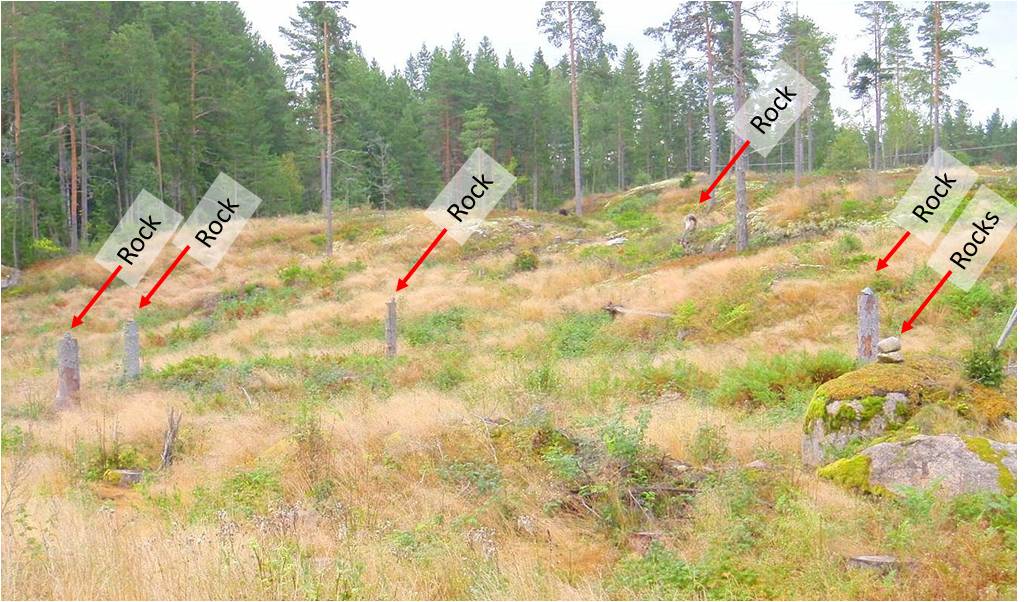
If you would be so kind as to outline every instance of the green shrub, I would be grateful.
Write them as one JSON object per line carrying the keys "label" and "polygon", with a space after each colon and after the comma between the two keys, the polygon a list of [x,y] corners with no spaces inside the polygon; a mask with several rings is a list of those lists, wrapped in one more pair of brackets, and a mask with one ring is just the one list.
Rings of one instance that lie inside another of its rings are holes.
{"label": "green shrub", "polygon": [[528,251],[522,251],[516,255],[513,264],[513,270],[517,272],[530,271],[536,270],[539,266],[539,259],[535,253]]}
{"label": "green shrub", "polygon": [[567,481],[574,481],[585,475],[578,459],[572,452],[557,444],[553,444],[543,449],[541,455],[543,460],[555,473],[560,478]]}
{"label": "green shrub", "polygon": [[979,493],[961,495],[952,499],[951,515],[957,520],[963,522],[984,522],[991,528],[1004,533],[1005,538],[1009,545],[1013,545],[1016,540],[1016,496],[1008,496],[1003,494],[990,492],[977,492]]}
{"label": "green shrub", "polygon": [[554,368],[551,363],[547,362],[534,368],[528,372],[525,382],[527,390],[539,393],[548,393],[554,390],[558,381],[558,376]]}
{"label": "green shrub", "polygon": [[432,382],[439,390],[446,391],[453,389],[467,380],[468,376],[462,366],[462,363],[457,361],[450,361],[443,364],[439,370],[433,374]]}
{"label": "green shrub", "polygon": [[214,313],[214,318],[222,320],[239,320],[254,317],[267,312],[281,312],[289,308],[294,300],[298,296],[295,290],[289,287],[281,288],[270,288],[257,284],[248,284],[235,291],[226,292],[221,295]]}
{"label": "green shrub", "polygon": [[231,363],[215,356],[206,355],[190,356],[175,364],[170,364],[161,369],[156,375],[158,379],[169,385],[195,388],[209,385],[222,377],[227,370],[231,368]]}
{"label": "green shrub", "polygon": [[628,197],[604,212],[604,217],[623,229],[632,229],[651,228],[657,225],[658,221],[654,216],[647,212],[648,207],[656,200],[655,195],[640,195]]}
{"label": "green shrub", "polygon": [[720,464],[730,458],[729,446],[722,426],[702,425],[695,433],[688,448],[695,460],[703,464]]}
{"label": "green shrub", "polygon": [[442,467],[438,471],[440,477],[445,481],[454,483],[465,489],[473,488],[479,494],[493,493],[499,489],[501,480],[501,474],[497,467],[492,464],[472,461],[451,463]]}
{"label": "green shrub", "polygon": [[684,175],[679,182],[679,188],[685,188],[689,187],[693,184],[694,180],[694,175],[689,173]]}
{"label": "green shrub", "polygon": [[659,599],[663,600],[684,599],[704,599],[706,590],[706,576],[702,569],[688,563],[656,541],[651,546],[643,557],[628,557],[620,561],[615,567],[609,585],[611,590],[617,593],[616,597],[639,599]]}
{"label": "green shrub", "polygon": [[553,326],[551,337],[555,349],[562,358],[582,357],[592,350],[602,328],[611,322],[612,318],[604,311],[572,314]]}
{"label": "green shrub", "polygon": [[232,516],[248,518],[267,512],[282,499],[282,489],[278,474],[268,467],[258,467],[251,470],[237,472],[213,489],[200,486],[195,488],[193,492],[194,503],[189,516],[194,519],[209,519],[215,517],[221,510]]}
{"label": "green shrub", "polygon": [[630,386],[644,396],[650,398],[657,397],[667,392],[686,393],[695,389],[704,381],[704,376],[696,366],[684,360],[677,360],[671,364],[664,364],[656,367],[650,363],[645,363],[631,372]]}
{"label": "green shrub", "polygon": [[416,346],[431,344],[442,344],[455,342],[461,333],[465,321],[469,312],[464,308],[457,307],[418,317],[409,322],[403,329],[403,335],[411,345]]}
{"label": "green shrub", "polygon": [[671,321],[674,327],[681,329],[688,329],[694,325],[694,319],[698,313],[698,306],[694,300],[686,300],[675,308]]}
{"label": "green shrub", "polygon": [[142,469],[147,467],[149,462],[139,451],[132,446],[123,444],[116,439],[108,445],[102,438],[98,444],[92,445],[80,441],[76,443],[73,460],[77,475],[81,478],[88,481],[97,481],[103,479],[110,470],[125,469]]}
{"label": "green shrub", "polygon": [[625,418],[625,406],[620,406],[613,416],[598,424],[598,431],[606,451],[612,458],[624,461],[628,464],[633,464],[645,449],[644,442],[645,434],[651,419],[651,411],[646,409],[639,411],[631,426]]}
{"label": "green shrub", "polygon": [[964,360],[964,372],[966,377],[981,384],[992,387],[999,387],[1004,379],[1004,359],[1000,351],[987,345],[977,345],[967,354]]}
{"label": "green shrub", "polygon": [[854,369],[855,360],[836,351],[828,350],[813,355],[805,352],[751,358],[743,365],[725,369],[721,375],[719,385],[712,394],[716,402],[731,404],[770,407],[782,405],[788,395],[797,391],[814,387]]}

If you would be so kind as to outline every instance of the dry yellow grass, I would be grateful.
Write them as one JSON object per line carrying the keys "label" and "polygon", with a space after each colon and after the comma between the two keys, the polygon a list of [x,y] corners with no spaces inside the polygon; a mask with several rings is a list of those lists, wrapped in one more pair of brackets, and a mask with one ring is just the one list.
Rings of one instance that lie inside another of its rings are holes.
{"label": "dry yellow grass", "polygon": [[[853,348],[856,293],[875,281],[874,260],[844,265],[840,232],[764,246],[742,256],[729,251],[647,262],[628,269],[584,254],[588,246],[604,243],[608,222],[586,218],[581,222],[529,212],[497,212],[487,236],[463,246],[443,241],[399,296],[400,352],[396,361],[383,358],[381,319],[395,286],[436,232],[418,211],[340,213],[332,265],[364,264],[330,283],[285,285],[278,272],[287,265],[326,270],[316,238],[324,227],[317,215],[253,220],[217,271],[185,261],[146,310],[138,311],[138,297],[152,282],[109,290],[76,332],[83,354],[82,409],[57,415],[47,411],[54,391],[55,341],[104,274],[87,256],[57,260],[25,270],[26,293],[3,296],[2,400],[5,443],[17,427],[32,441],[27,453],[2,455],[5,490],[2,583],[4,598],[196,599],[427,598],[602,599],[646,594],[624,590],[619,580],[638,558],[626,543],[634,530],[659,532],[668,550],[704,577],[688,597],[871,598],[999,597],[1014,593],[1013,549],[978,525],[933,524],[904,533],[897,507],[834,486],[799,467],[800,407],[751,411],[713,405],[710,391],[723,373],[756,357]],[[694,437],[702,426],[720,427],[731,458],[714,483],[702,486],[683,515],[657,517],[636,509],[568,510],[561,505],[572,488],[534,444],[536,417],[601,449],[601,428],[621,405],[631,418],[648,408],[652,418],[643,440],[654,454],[694,463]],[[775,176],[752,180],[778,190],[763,202],[773,224],[835,214],[844,199],[869,200],[900,191],[891,175],[876,183],[811,176],[799,190]],[[136,489],[119,489],[83,475],[102,437],[132,447],[154,469],[169,405],[185,409],[180,454],[171,470],[152,474]],[[948,304],[935,303],[904,339],[905,350],[958,356],[973,343],[962,318]],[[597,335],[572,320],[596,314],[606,302],[671,314],[690,301],[705,312],[681,341],[672,319],[632,314],[600,327]],[[843,569],[843,555],[878,551],[916,557],[920,567],[885,583]],[[664,231],[674,232],[701,188],[700,182],[683,190],[674,179],[649,188],[659,196],[652,210]],[[145,378],[138,384],[119,383],[122,320],[134,316],[143,323]],[[219,318],[226,294],[249,285],[287,294],[250,314]],[[221,357],[229,367],[195,386],[177,386],[160,376],[199,356]],[[908,291],[882,293],[884,328],[897,328],[931,285],[923,280]],[[912,277],[928,249],[911,239],[882,275],[895,286]],[[858,238],[866,256],[883,256],[900,232],[884,223],[843,232]],[[645,378],[687,363],[701,374],[684,392],[649,390]],[[992,282],[1013,286],[1016,254],[1009,242],[994,261]],[[699,234],[730,223],[732,207],[725,201],[699,215]],[[722,313],[741,303],[750,305],[750,324],[735,329],[716,324]],[[513,258],[523,250],[538,254],[539,268],[516,273]],[[774,469],[752,476],[737,468],[757,458],[770,458]],[[588,198],[588,214],[600,213],[613,194]],[[192,339],[175,334],[206,322],[215,326]],[[444,330],[452,308],[465,309],[454,332]],[[606,346],[597,351],[573,346],[594,335]],[[1016,434],[998,426],[990,435],[1011,442]],[[965,547],[962,559],[943,551],[943,545]],[[423,341],[408,340],[410,327],[422,329]],[[165,249],[157,264],[170,262],[175,250]],[[496,435],[507,419],[514,435]],[[746,495],[757,500],[738,511]],[[32,469],[18,474],[23,457]]]}

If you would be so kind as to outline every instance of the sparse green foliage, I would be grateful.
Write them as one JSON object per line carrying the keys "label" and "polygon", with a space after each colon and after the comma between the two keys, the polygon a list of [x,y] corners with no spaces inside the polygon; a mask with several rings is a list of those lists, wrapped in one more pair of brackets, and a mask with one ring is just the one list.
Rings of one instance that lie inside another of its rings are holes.
{"label": "sparse green foliage", "polygon": [[1004,359],[999,350],[987,345],[978,345],[969,351],[964,360],[965,377],[990,387],[998,387],[1004,381]]}

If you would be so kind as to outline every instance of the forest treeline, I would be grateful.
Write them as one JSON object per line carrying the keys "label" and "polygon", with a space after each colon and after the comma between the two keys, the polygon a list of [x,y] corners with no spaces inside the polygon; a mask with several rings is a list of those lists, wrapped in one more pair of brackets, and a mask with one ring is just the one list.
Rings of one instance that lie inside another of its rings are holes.
{"label": "forest treeline", "polygon": [[[606,40],[600,4],[549,2],[538,18],[538,33],[564,53],[558,64],[547,64],[540,48],[527,65],[483,40],[473,49],[458,35],[447,48],[422,46],[401,69],[389,73],[364,56],[358,44],[358,25],[347,20],[345,2],[308,2],[282,30],[292,50],[281,58],[251,29],[238,5],[227,2],[3,3],[3,263],[17,265],[101,243],[138,193],[145,188],[187,216],[219,171],[225,171],[264,199],[260,214],[285,214],[359,205],[387,208],[427,205],[475,147],[481,146],[519,178],[507,197],[511,205],[549,210],[570,197],[624,188],[688,172],[715,172],[729,159],[734,140],[729,124],[733,111],[733,2],[684,3],[644,33],[662,41],[662,52],[646,65],[632,46],[617,48]],[[980,118],[946,92],[967,61],[988,64],[987,50],[973,44],[984,3],[935,2],[910,5],[866,1],[856,6],[864,27],[864,53],[848,58],[848,86],[863,108],[853,115],[831,106],[828,64],[835,40],[824,28],[784,4],[771,24],[754,11],[743,19],[763,22],[743,30],[744,87],[755,87],[759,70],[782,58],[823,91],[769,159],[751,156],[749,169],[792,172],[798,185],[803,171],[885,168],[921,162],[940,143],[971,163],[1015,163],[1016,124],[997,112]]]}

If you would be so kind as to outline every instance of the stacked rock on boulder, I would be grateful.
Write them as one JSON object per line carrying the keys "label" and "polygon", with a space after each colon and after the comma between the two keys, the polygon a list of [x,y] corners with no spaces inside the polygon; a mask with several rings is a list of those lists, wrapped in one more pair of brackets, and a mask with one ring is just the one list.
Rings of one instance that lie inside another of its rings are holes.
{"label": "stacked rock on boulder", "polygon": [[899,337],[889,337],[879,341],[877,345],[878,354],[877,355],[877,361],[881,363],[903,363],[904,359],[901,350],[901,345]]}

